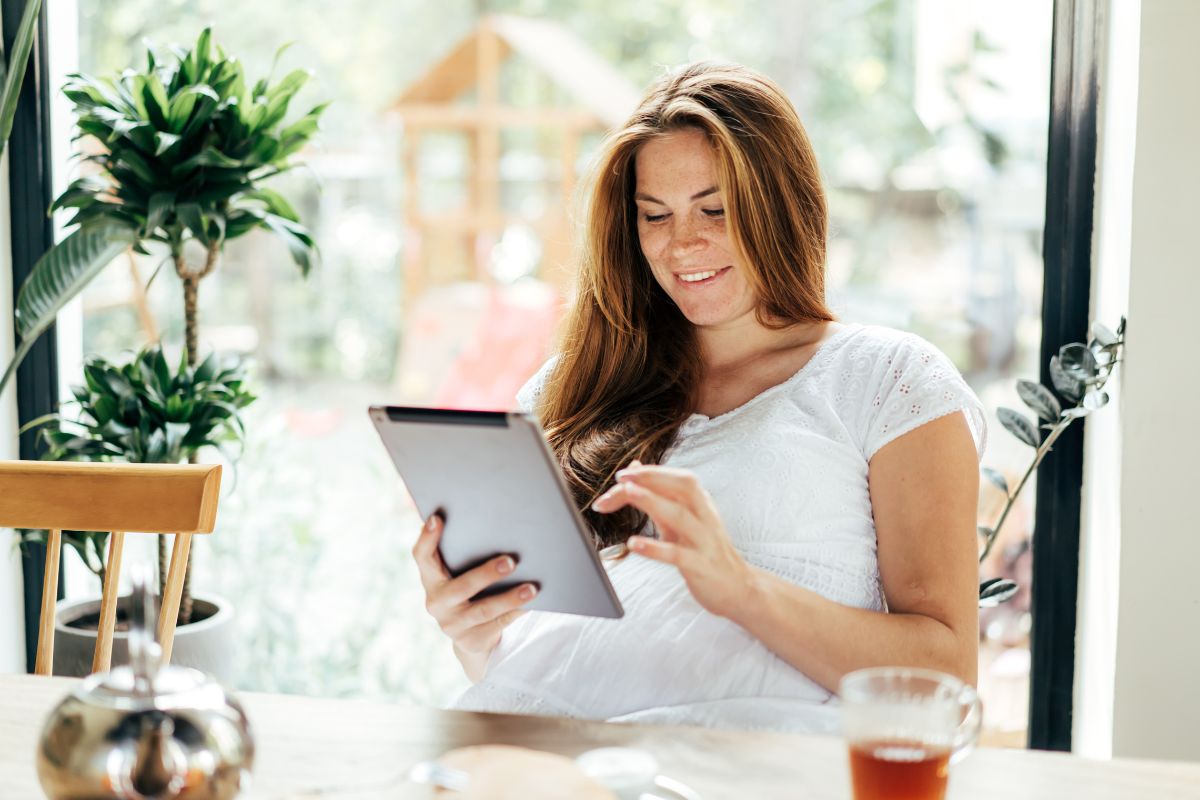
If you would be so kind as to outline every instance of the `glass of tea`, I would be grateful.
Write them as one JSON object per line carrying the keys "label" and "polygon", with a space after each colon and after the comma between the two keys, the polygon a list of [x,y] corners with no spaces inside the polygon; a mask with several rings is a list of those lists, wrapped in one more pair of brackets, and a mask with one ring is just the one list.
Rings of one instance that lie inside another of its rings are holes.
{"label": "glass of tea", "polygon": [[840,681],[843,731],[849,747],[854,800],[944,800],[950,765],[963,758],[978,738],[983,711],[976,690],[953,676],[930,670],[896,667],[884,667],[854,671]]}

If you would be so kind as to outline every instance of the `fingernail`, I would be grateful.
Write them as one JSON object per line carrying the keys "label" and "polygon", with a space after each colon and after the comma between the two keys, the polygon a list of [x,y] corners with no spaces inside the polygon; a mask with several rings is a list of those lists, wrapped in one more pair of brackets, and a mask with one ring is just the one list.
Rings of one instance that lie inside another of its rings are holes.
{"label": "fingernail", "polygon": [[515,561],[510,557],[505,557],[498,563],[497,568],[500,573],[505,574],[512,572],[515,567]]}
{"label": "fingernail", "polygon": [[436,516],[431,516],[425,520],[424,526],[427,531],[432,531],[435,525]]}
{"label": "fingernail", "polygon": [[527,585],[522,587],[519,595],[521,599],[528,600],[533,598],[537,593],[537,589],[532,585]]}

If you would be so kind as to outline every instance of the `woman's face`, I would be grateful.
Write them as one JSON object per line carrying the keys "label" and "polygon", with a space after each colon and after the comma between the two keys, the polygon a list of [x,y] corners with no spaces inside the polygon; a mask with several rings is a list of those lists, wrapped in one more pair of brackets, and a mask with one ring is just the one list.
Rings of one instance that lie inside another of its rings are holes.
{"label": "woman's face", "polygon": [[727,231],[722,194],[717,185],[714,154],[705,134],[698,129],[686,128],[656,137],[641,146],[635,158],[636,183],[635,196],[640,246],[655,278],[690,322],[699,327],[721,327],[753,313],[756,303],[745,277],[745,267],[738,257]]}

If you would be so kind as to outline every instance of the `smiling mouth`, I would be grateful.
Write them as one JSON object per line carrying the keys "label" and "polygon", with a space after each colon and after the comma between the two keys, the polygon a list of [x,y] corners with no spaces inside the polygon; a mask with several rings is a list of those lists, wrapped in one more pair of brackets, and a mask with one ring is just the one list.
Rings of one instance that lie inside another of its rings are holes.
{"label": "smiling mouth", "polygon": [[717,270],[711,270],[675,275],[678,281],[688,286],[693,287],[705,285],[713,283],[733,268],[728,266]]}

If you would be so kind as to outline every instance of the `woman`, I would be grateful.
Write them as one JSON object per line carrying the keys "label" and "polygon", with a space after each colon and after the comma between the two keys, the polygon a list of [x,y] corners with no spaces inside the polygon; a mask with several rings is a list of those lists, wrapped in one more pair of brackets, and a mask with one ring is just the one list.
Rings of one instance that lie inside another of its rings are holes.
{"label": "woman", "polygon": [[826,204],[811,146],[791,104],[773,82],[745,68],[699,63],[663,78],[603,150],[591,198],[579,287],[561,350],[521,391],[520,404],[537,413],[601,551],[627,615],[618,621],[521,611],[536,589],[528,585],[474,603],[470,599],[513,569],[504,556],[452,580],[436,555],[441,520],[429,519],[414,548],[428,603],[475,685],[458,701],[461,708],[611,719],[798,730],[829,730],[837,681],[850,670],[897,663],[939,669],[974,683],[977,654],[975,514],[984,425],[979,403],[946,357],[920,338],[897,331],[836,322],[824,303]]}

